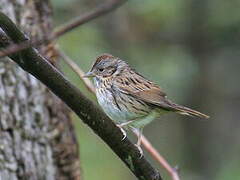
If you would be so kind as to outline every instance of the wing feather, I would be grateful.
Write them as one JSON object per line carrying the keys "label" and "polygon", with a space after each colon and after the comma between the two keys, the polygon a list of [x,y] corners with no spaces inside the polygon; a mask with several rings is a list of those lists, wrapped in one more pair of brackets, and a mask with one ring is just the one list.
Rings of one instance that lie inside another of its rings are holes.
{"label": "wing feather", "polygon": [[118,89],[121,93],[127,94],[136,98],[144,102],[153,106],[156,106],[169,111],[174,111],[180,114],[192,116],[195,116],[203,118],[208,118],[210,117],[206,115],[197,111],[191,109],[171,102],[171,101],[167,99],[166,93],[164,93],[160,87],[153,82],[146,79],[144,77],[137,73],[132,70],[130,73],[126,72],[122,75],[121,76],[117,76],[115,80],[114,81],[113,87],[114,89]]}
{"label": "wing feather", "polygon": [[171,104],[166,98],[166,93],[164,93],[160,87],[153,82],[149,80],[148,80],[139,74],[131,70],[130,73],[126,72],[127,73],[124,73],[120,76],[115,77],[114,83],[113,86],[114,89],[117,89],[122,93],[130,95],[136,98],[145,102],[145,103],[160,107],[165,109],[168,110],[172,109]]}

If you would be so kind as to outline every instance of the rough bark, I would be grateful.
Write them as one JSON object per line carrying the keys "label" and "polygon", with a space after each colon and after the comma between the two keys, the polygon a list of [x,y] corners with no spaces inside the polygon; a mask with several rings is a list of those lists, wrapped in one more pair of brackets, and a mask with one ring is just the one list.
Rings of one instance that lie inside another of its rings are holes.
{"label": "rough bark", "polygon": [[[0,179],[8,180],[21,179],[42,179],[46,180],[57,179],[80,179],[80,173],[78,153],[78,149],[69,115],[69,111],[65,105],[55,96],[47,90],[48,89],[32,76],[25,72],[14,63],[8,59],[1,59],[0,64]],[[50,33],[52,29],[51,15],[52,11],[48,0],[18,0],[14,1],[4,0],[0,0],[0,10],[7,14],[26,34],[32,38],[42,38]],[[39,48],[43,55],[48,55],[53,54],[44,45]]]}

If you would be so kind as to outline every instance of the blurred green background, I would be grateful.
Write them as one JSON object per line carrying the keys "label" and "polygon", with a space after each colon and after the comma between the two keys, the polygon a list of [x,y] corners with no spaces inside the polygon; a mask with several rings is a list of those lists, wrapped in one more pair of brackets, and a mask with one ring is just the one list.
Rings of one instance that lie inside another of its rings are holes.
{"label": "blurred green background", "polygon": [[[193,108],[211,116],[210,120],[204,120],[172,114],[166,115],[147,126],[144,130],[144,134],[171,164],[180,168],[180,175],[182,180],[236,180],[240,179],[240,82],[240,15],[239,11],[240,5],[240,0],[181,0],[131,0],[119,9],[107,15],[82,26],[67,34],[58,40],[62,50],[69,56],[85,71],[89,70],[96,56],[106,52],[122,58],[137,70],[150,79],[156,81],[167,93],[169,98],[176,102]],[[131,180],[135,178],[118,158],[111,151],[89,128],[73,115],[75,125],[80,147],[80,155],[84,180]],[[67,22],[74,17],[90,10],[106,1],[94,0],[53,0],[55,26]],[[96,101],[95,97],[88,92],[77,75],[62,62],[62,68],[67,77],[84,92],[87,96]],[[162,173],[165,180],[171,179],[162,168],[145,152],[148,158]],[[131,140],[136,141],[131,135]]]}

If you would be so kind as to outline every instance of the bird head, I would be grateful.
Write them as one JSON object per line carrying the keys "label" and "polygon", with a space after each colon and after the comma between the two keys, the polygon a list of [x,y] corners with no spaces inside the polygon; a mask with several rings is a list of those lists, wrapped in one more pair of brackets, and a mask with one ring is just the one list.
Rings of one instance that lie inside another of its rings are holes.
{"label": "bird head", "polygon": [[107,78],[116,75],[121,72],[121,69],[123,69],[123,66],[127,65],[126,63],[118,58],[106,53],[105,54],[98,56],[95,61],[91,69],[88,73],[86,73],[84,77],[90,77]]}

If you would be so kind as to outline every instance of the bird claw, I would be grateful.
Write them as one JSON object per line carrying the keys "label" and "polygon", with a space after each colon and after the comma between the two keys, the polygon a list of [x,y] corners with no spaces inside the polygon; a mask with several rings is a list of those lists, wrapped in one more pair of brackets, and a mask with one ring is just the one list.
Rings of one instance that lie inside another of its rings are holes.
{"label": "bird claw", "polygon": [[180,169],[178,165],[176,165],[173,169],[174,171],[179,172],[179,168]]}
{"label": "bird claw", "polygon": [[117,125],[117,127],[119,127],[123,135],[123,138],[120,140],[122,141],[127,137],[127,133],[126,132],[122,127],[121,125]]}
{"label": "bird claw", "polygon": [[140,159],[143,157],[143,151],[141,147],[137,144],[134,144],[137,148],[140,154],[139,160]]}

